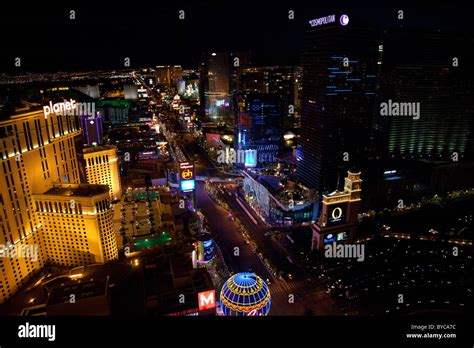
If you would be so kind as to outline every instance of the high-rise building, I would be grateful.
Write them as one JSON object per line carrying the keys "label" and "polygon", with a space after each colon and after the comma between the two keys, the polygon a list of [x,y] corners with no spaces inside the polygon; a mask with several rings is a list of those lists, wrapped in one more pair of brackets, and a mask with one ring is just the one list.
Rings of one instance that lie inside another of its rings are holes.
{"label": "high-rise building", "polygon": [[183,70],[181,66],[179,65],[175,65],[173,66],[157,66],[155,69],[156,84],[160,84],[171,85],[175,85],[178,80],[182,80],[183,76]]}
{"label": "high-rise building", "polygon": [[282,97],[278,94],[271,94],[254,93],[240,95],[237,134],[235,138],[237,142],[237,148],[240,150],[257,150],[257,166],[259,166],[271,163],[276,164],[276,159],[281,151],[283,131],[283,104]]}
{"label": "high-rise building", "polygon": [[120,198],[121,194],[121,187],[118,163],[117,148],[111,145],[103,145],[103,146],[84,148],[84,157],[87,179],[88,184],[97,184],[108,185],[110,192],[110,197],[115,200]]}
{"label": "high-rise building", "polygon": [[[53,113],[47,114],[42,110],[37,110],[14,115],[0,120],[0,248],[0,303],[10,297],[27,279],[29,275],[41,269],[47,260],[47,256],[43,246],[42,225],[38,220],[32,198],[32,194],[44,192],[52,188],[54,183],[79,183],[80,179],[76,154],[74,138],[81,135],[78,119],[73,116],[57,115]],[[28,247],[37,250],[37,257],[11,257],[7,255],[12,249],[17,250],[22,248],[26,251]]]}
{"label": "high-rise building", "polygon": [[205,59],[204,67],[201,76],[201,86],[203,86],[205,112],[210,121],[229,127],[233,127],[234,123],[233,118],[233,96],[231,87],[232,79],[232,55],[228,53],[217,53],[213,52],[208,54]]}
{"label": "high-rise building", "polygon": [[322,193],[327,192],[342,183],[343,173],[352,166],[361,167],[360,162],[367,158],[371,144],[372,124],[375,95],[377,63],[377,37],[371,29],[357,26],[354,20],[345,15],[331,15],[310,21],[309,28],[305,36],[302,58],[302,110],[299,142],[302,150],[298,154],[297,173],[300,180],[306,185]]}
{"label": "high-rise building", "polygon": [[[474,71],[474,37],[466,35],[403,29],[385,31],[382,44],[379,48],[381,57],[380,62],[381,67],[379,104],[376,111],[376,118],[380,131],[378,147],[381,156],[400,159],[453,160],[455,155],[459,162],[468,155],[474,153],[474,145],[472,141],[474,129],[473,115],[474,111],[474,85],[471,77]],[[403,115],[403,111],[382,113],[381,103],[389,105],[415,106],[419,114]]]}
{"label": "high-rise building", "polygon": [[61,184],[54,187],[41,194],[34,194],[33,199],[38,222],[42,227],[46,258],[50,262],[56,265],[69,266],[78,266],[93,263],[104,263],[118,258],[118,251],[112,222],[113,214],[108,185],[72,184]]}
{"label": "high-rise building", "polygon": [[102,143],[103,125],[102,123],[103,119],[103,114],[101,111],[97,111],[94,116],[82,115],[80,116],[80,120],[82,132],[83,145],[97,145]]}
{"label": "high-rise building", "polygon": [[286,116],[283,121],[283,125],[286,130],[295,128],[295,116],[299,114],[300,110],[299,99],[299,91],[298,68],[290,66],[268,66],[263,67],[252,67],[242,68],[238,70],[236,81],[238,94],[261,93],[281,96],[282,106],[282,110]]}

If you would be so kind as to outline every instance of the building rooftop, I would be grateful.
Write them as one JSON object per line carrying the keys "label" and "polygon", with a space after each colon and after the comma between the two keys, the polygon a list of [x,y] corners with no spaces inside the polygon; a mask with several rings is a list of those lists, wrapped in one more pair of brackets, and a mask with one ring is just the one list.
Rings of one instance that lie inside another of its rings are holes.
{"label": "building rooftop", "polygon": [[45,195],[69,196],[84,197],[90,197],[110,192],[109,191],[109,187],[106,185],[79,184],[78,184],[63,184],[56,186],[43,193]]}
{"label": "building rooftop", "polygon": [[281,202],[289,202],[290,198],[296,201],[309,199],[307,191],[297,186],[290,188],[287,183],[282,182],[282,178],[277,176],[263,175],[258,175],[250,172],[246,172],[247,175],[258,182],[266,188],[268,192]]}
{"label": "building rooftop", "polygon": [[117,147],[113,145],[102,145],[100,146],[88,147],[83,149],[83,153],[86,154],[102,151],[108,150],[112,150],[117,149]]}
{"label": "building rooftop", "polygon": [[13,111],[5,113],[6,112],[1,112],[0,115],[0,122],[5,121],[9,121],[17,119],[21,119],[22,117],[35,116],[38,114],[43,114],[43,110],[41,106],[33,105],[26,105],[26,106],[19,108],[17,108]]}

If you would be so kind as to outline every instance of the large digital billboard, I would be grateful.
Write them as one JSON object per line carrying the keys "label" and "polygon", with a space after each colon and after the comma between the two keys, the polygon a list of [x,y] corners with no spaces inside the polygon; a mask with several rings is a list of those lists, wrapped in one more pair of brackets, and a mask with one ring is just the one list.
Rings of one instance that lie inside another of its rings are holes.
{"label": "large digital billboard", "polygon": [[195,188],[195,181],[194,164],[189,162],[181,162],[179,165],[179,173],[180,187],[182,192],[186,192],[193,191]]}
{"label": "large digital billboard", "polygon": [[189,192],[194,190],[195,188],[195,181],[194,179],[192,180],[182,180],[180,183],[180,187],[182,192]]}
{"label": "large digital billboard", "polygon": [[256,167],[257,165],[257,150],[245,150],[245,161],[244,166],[247,167]]}

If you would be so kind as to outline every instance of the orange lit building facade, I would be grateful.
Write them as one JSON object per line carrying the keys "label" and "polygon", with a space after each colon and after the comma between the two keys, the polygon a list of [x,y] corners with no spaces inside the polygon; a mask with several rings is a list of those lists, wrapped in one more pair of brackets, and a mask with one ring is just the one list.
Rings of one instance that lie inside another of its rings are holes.
{"label": "orange lit building facade", "polygon": [[117,148],[111,145],[105,145],[103,146],[93,147],[84,149],[84,156],[87,179],[88,184],[97,184],[108,185],[110,190],[110,196],[115,200],[120,199],[121,193],[121,187],[118,163]]}
{"label": "orange lit building facade", "polygon": [[[75,256],[69,259],[59,257],[59,253],[64,253],[64,246],[60,244],[54,246],[58,238],[69,239],[69,242],[81,240],[82,225],[73,213],[59,212],[47,212],[36,207],[35,202],[47,199],[43,196],[55,186],[74,184],[79,184],[80,178],[74,139],[81,134],[77,117],[52,113],[46,116],[41,108],[36,111],[26,111],[0,120],[0,304],[7,299],[28,280],[30,275],[42,269],[47,262],[57,262],[63,265],[76,265],[81,262],[104,262],[117,256],[116,252],[111,246],[103,247],[109,243],[104,221],[105,214],[92,213],[96,201],[110,199],[108,191],[98,196],[76,198],[84,207],[83,211],[91,214],[83,217],[87,229],[86,233],[97,236],[86,236],[87,242],[81,250],[90,255],[80,259]],[[24,250],[28,248],[35,251],[35,257],[22,257],[18,254],[12,258],[11,250]],[[55,195],[57,203],[64,203],[66,198]],[[77,223],[76,228],[71,227]]]}

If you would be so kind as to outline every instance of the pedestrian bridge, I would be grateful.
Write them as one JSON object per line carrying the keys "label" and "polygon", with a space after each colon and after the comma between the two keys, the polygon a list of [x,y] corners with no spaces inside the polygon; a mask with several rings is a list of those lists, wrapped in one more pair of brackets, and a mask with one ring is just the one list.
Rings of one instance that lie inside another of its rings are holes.
{"label": "pedestrian bridge", "polygon": [[196,180],[199,181],[204,181],[208,180],[212,182],[228,183],[237,182],[241,181],[243,179],[239,177],[214,177],[200,176],[196,176]]}

